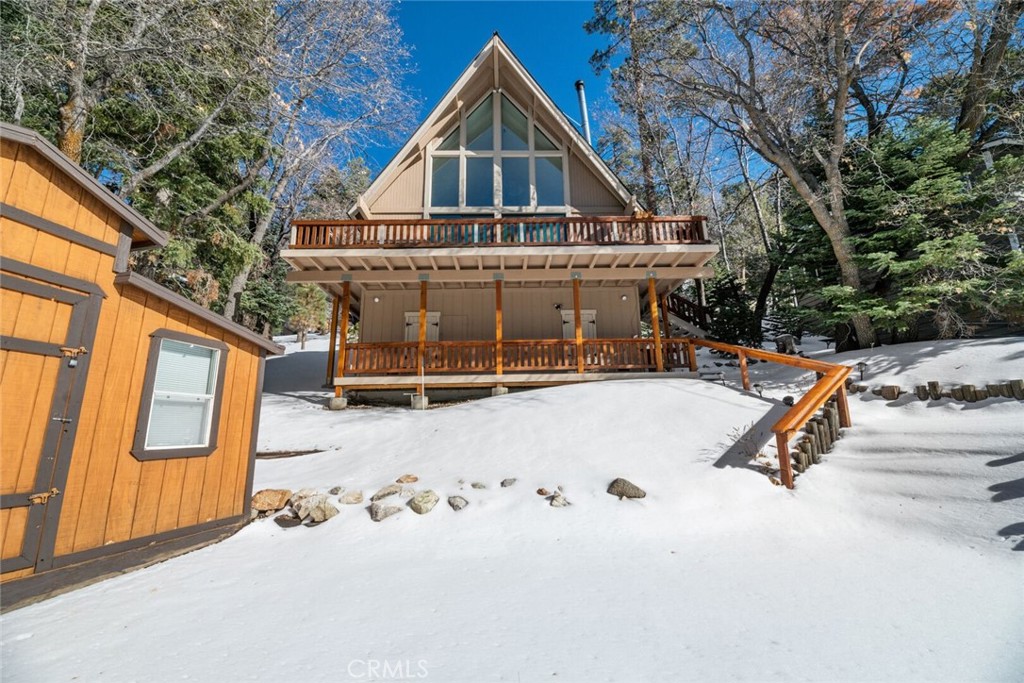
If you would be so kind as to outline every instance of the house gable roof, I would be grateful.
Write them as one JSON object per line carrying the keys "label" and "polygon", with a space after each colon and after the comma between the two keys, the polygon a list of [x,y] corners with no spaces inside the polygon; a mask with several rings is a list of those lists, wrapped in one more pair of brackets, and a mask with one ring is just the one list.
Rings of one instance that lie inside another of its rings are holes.
{"label": "house gable roof", "polygon": [[86,191],[115,213],[132,229],[131,236],[133,249],[166,246],[169,236],[104,186],[95,178],[35,131],[4,122],[0,122],[0,138],[30,146],[76,182]]}
{"label": "house gable roof", "polygon": [[377,176],[366,191],[359,196],[348,212],[354,217],[360,215],[369,219],[370,207],[401,172],[404,162],[426,150],[432,131],[442,119],[449,115],[453,104],[473,104],[465,95],[478,81],[488,77],[487,69],[489,65],[494,71],[493,79],[497,81],[499,69],[509,69],[512,75],[525,86],[538,108],[546,114],[546,118],[558,126],[559,131],[569,143],[569,150],[578,154],[586,165],[625,206],[636,206],[636,199],[528,71],[496,32],[487,42],[427,116],[405,144]]}

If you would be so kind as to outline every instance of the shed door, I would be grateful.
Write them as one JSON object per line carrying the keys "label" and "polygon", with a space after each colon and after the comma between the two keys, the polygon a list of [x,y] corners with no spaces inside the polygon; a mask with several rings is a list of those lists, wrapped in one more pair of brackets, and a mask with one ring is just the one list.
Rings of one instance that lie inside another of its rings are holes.
{"label": "shed door", "polygon": [[[406,342],[416,342],[419,338],[419,311],[415,312],[405,312],[405,334],[404,338]],[[439,340],[439,332],[440,312],[426,312],[426,341],[431,342],[435,342]]]}
{"label": "shed door", "polygon": [[[4,273],[0,281],[0,456],[0,561],[3,573],[30,568],[45,569],[52,565],[51,556],[88,365],[88,356],[99,311],[99,297]],[[45,271],[32,271],[31,277],[44,277]],[[4,269],[15,264],[5,263]]]}

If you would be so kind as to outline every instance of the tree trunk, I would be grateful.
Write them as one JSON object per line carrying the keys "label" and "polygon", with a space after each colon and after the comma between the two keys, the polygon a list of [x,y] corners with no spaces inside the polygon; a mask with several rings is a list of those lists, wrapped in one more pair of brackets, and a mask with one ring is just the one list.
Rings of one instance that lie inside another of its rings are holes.
{"label": "tree trunk", "polygon": [[89,36],[97,13],[103,0],[92,0],[82,16],[81,27],[76,37],[71,58],[66,60],[68,70],[66,86],[67,90],[67,98],[59,108],[59,123],[57,137],[57,147],[75,163],[80,163],[88,109],[85,93],[85,78],[88,55]]}
{"label": "tree trunk", "polygon": [[305,350],[306,346],[306,337],[307,333],[305,329],[300,329],[297,334],[300,344],[300,350]]}
{"label": "tree trunk", "polygon": [[961,106],[961,110],[956,127],[956,132],[967,132],[972,138],[985,119],[986,105],[996,86],[994,80],[997,72],[1004,59],[1008,44],[1014,32],[1016,24],[1024,13],[1024,0],[1001,0],[993,12],[993,20],[992,27],[984,48],[972,64]]}

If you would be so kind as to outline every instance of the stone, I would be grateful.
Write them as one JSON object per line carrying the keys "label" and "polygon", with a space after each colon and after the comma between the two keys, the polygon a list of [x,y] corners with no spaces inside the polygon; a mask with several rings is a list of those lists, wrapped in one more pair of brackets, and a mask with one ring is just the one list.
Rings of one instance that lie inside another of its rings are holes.
{"label": "stone", "polygon": [[372,521],[379,522],[402,511],[404,509],[399,506],[395,506],[385,505],[381,503],[373,502],[369,509]]}
{"label": "stone", "polygon": [[893,385],[886,385],[881,388],[881,394],[882,398],[889,401],[893,401],[898,399],[902,392],[901,386]]}
{"label": "stone", "polygon": [[418,476],[411,474],[405,474],[396,479],[396,483],[402,484],[413,483],[418,482]]}
{"label": "stone", "polygon": [[448,503],[454,511],[459,511],[463,509],[469,505],[469,502],[464,498],[460,496],[452,496],[448,498]]}
{"label": "stone", "polygon": [[310,488],[302,488],[292,494],[291,498],[291,502],[293,506],[304,498],[314,495],[316,495],[319,493],[316,489]]}
{"label": "stone", "polygon": [[915,389],[915,393],[918,399],[923,401],[929,399],[929,393],[927,385],[916,385]]}
{"label": "stone", "polygon": [[301,525],[302,521],[298,516],[291,512],[290,512],[275,516],[274,521],[280,528],[292,528]]}
{"label": "stone", "polygon": [[775,337],[774,342],[776,346],[776,351],[782,354],[793,355],[797,353],[794,336],[789,334],[784,334]]}
{"label": "stone", "polygon": [[927,385],[928,389],[929,397],[933,400],[939,400],[942,396],[942,387],[940,382],[936,381],[928,381]]}
{"label": "stone", "polygon": [[549,491],[545,488],[540,488],[536,490],[537,495],[543,496],[546,496],[551,495]]}
{"label": "stone", "polygon": [[364,499],[362,491],[356,490],[346,492],[339,498],[339,502],[343,504],[358,504],[362,503]]}
{"label": "stone", "polygon": [[425,395],[413,394],[411,397],[411,405],[412,409],[417,410],[423,410],[427,409],[429,402],[428,397]]}
{"label": "stone", "polygon": [[348,403],[348,399],[345,397],[331,397],[328,402],[327,409],[334,411],[343,410],[347,408]]}
{"label": "stone", "polygon": [[975,396],[976,400],[981,401],[986,399],[990,397],[989,391],[987,387],[983,388],[975,388]]}
{"label": "stone", "polygon": [[1024,400],[1024,380],[1020,379],[1015,379],[1010,381],[1011,388],[1011,392],[1014,398],[1020,400]]}
{"label": "stone", "polygon": [[491,395],[495,396],[508,395],[509,391],[508,387],[503,386],[499,385],[491,389]]}
{"label": "stone", "polygon": [[285,489],[263,489],[254,494],[251,501],[251,505],[252,509],[260,512],[275,512],[284,508],[288,503],[292,496],[292,491]]}
{"label": "stone", "polygon": [[976,402],[977,398],[976,395],[975,386],[971,384],[965,384],[960,387],[963,396],[963,400],[971,403]]}
{"label": "stone", "polygon": [[623,478],[617,478],[608,485],[607,493],[616,496],[621,500],[625,498],[637,499],[646,497],[646,492],[642,489],[631,482]]}
{"label": "stone", "polygon": [[412,498],[415,494],[415,490],[410,487],[403,487],[400,492],[400,497],[405,498]]}
{"label": "stone", "polygon": [[415,512],[420,515],[428,513],[432,510],[439,500],[439,496],[432,490],[426,490],[418,493],[409,501],[408,505]]}
{"label": "stone", "polygon": [[255,509],[256,508],[252,508],[250,514],[250,522],[254,521],[260,517],[260,511]]}
{"label": "stone", "polygon": [[402,486],[398,484],[392,484],[382,488],[372,495],[370,499],[371,501],[375,502],[387,497],[398,494],[402,491]]}
{"label": "stone", "polygon": [[795,400],[793,396],[786,395],[783,399],[783,401],[784,405],[789,406],[793,406],[795,402]]}
{"label": "stone", "polygon": [[298,504],[293,506],[298,517],[303,520],[318,523],[325,521],[338,514],[339,510],[330,502],[327,495],[323,494],[316,494],[302,499]]}
{"label": "stone", "polygon": [[470,486],[474,489],[478,489],[478,490],[487,488],[486,484],[485,484],[481,482],[472,482]]}
{"label": "stone", "polygon": [[960,401],[964,400],[964,395],[961,387],[953,387],[951,390],[952,398],[955,400]]}
{"label": "stone", "polygon": [[549,497],[550,506],[555,507],[565,507],[572,504],[560,493],[556,493]]}
{"label": "stone", "polygon": [[340,486],[336,486],[329,489],[328,494],[333,495],[340,495],[344,490],[344,488]]}
{"label": "stone", "polygon": [[508,478],[501,481],[500,486],[503,488],[511,487],[517,482],[517,478]]}

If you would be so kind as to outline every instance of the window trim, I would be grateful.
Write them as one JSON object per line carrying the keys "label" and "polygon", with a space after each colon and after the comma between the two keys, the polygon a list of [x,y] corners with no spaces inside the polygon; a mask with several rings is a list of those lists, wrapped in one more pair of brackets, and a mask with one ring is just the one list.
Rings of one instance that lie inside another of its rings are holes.
{"label": "window trim", "polygon": [[[209,456],[217,449],[220,417],[229,348],[227,344],[219,340],[189,334],[161,327],[150,334],[150,345],[147,358],[146,373],[142,389],[133,445],[130,452],[138,460],[142,461]],[[146,442],[153,401],[154,390],[161,346],[164,339],[187,343],[218,351],[219,355],[207,445],[175,448],[146,448]]]}
{"label": "window trim", "polygon": [[[521,106],[509,92],[500,87],[491,89],[469,105],[461,104],[455,122],[427,144],[424,168],[424,190],[423,217],[428,218],[436,214],[457,214],[501,217],[527,216],[537,214],[570,215],[569,147],[538,121],[533,108]],[[529,158],[529,184],[530,204],[522,206],[503,205],[503,181],[501,164],[504,157]],[[492,206],[470,206],[466,205],[467,168],[466,159],[475,157],[491,158],[493,166]],[[541,205],[537,204],[536,164],[539,157],[560,158],[562,165],[563,205]],[[458,206],[432,205],[434,159],[444,157],[458,159]],[[501,97],[506,98],[527,120],[528,150],[503,150],[501,146]],[[492,112],[492,150],[466,150],[466,124],[469,114],[476,110],[489,97],[493,97]],[[459,147],[454,150],[439,150],[439,146],[457,127],[459,132]],[[556,150],[536,150],[535,129],[540,131],[556,146]]]}

